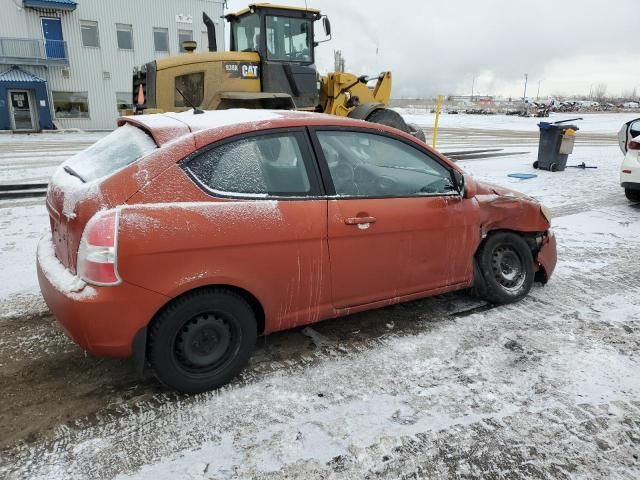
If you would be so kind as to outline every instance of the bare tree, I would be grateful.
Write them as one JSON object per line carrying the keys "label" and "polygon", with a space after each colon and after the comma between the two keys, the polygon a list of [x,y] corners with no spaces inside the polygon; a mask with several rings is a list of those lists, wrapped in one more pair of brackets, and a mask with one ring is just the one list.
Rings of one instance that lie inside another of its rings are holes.
{"label": "bare tree", "polygon": [[606,98],[607,84],[603,83],[598,83],[595,87],[593,91],[593,96],[597,101],[601,102],[605,100]]}

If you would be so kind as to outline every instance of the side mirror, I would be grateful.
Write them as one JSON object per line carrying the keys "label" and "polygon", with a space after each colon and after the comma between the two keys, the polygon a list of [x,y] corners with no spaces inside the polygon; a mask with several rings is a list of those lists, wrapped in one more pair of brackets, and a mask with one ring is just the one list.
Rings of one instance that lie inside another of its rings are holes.
{"label": "side mirror", "polygon": [[464,174],[455,169],[451,169],[451,179],[453,183],[453,185],[459,193],[463,193],[465,183]]}
{"label": "side mirror", "polygon": [[472,177],[468,176],[457,170],[451,170],[451,175],[453,184],[459,193],[466,199],[472,198],[476,195],[477,191],[475,182]]}
{"label": "side mirror", "polygon": [[323,27],[326,35],[330,37],[331,35],[331,25],[329,20],[327,16],[323,16],[322,19],[323,23]]}
{"label": "side mirror", "polygon": [[477,187],[475,180],[471,176],[465,175],[464,178],[465,179],[464,184],[463,198],[470,199],[476,196],[478,192]]}

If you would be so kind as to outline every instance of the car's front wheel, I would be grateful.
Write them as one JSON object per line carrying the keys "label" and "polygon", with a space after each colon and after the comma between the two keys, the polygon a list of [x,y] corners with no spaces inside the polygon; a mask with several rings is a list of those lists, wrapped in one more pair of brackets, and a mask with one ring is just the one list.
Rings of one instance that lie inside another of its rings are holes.
{"label": "car's front wheel", "polygon": [[504,304],[515,302],[521,299],[529,293],[534,282],[533,257],[530,248],[522,237],[510,232],[499,232],[489,236],[482,245],[477,255],[477,264],[485,286],[480,290],[486,300],[493,303]]}
{"label": "car's front wheel", "polygon": [[239,295],[226,289],[206,288],[187,293],[170,304],[158,315],[150,329],[148,344],[148,359],[158,379],[173,389],[186,393],[197,393],[217,388],[227,383],[238,374],[247,362],[255,345],[257,334],[255,315],[249,304]]}
{"label": "car's front wheel", "polygon": [[634,201],[640,201],[640,190],[634,190],[627,188],[625,188],[625,195],[629,200]]}

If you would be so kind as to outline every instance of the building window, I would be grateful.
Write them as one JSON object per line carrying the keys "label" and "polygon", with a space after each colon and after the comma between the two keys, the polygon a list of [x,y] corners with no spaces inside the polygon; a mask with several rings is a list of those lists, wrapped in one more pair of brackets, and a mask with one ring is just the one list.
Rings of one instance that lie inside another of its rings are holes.
{"label": "building window", "polygon": [[197,107],[201,105],[204,97],[204,72],[200,72],[175,77],[175,107],[189,107],[191,104]]}
{"label": "building window", "polygon": [[156,52],[169,52],[168,29],[164,28],[154,28],[153,31],[154,43],[154,47]]}
{"label": "building window", "polygon": [[53,91],[52,94],[55,113],[55,118],[89,118],[88,92],[61,92]]}
{"label": "building window", "polygon": [[207,52],[209,48],[208,32],[202,30],[201,35],[201,41],[199,46],[200,48],[199,50],[202,52]]}
{"label": "building window", "polygon": [[132,93],[128,92],[116,92],[117,109],[118,111],[130,109],[134,109]]}
{"label": "building window", "polygon": [[83,46],[88,47],[98,47],[100,46],[99,42],[98,23],[93,21],[80,21],[81,33]]}
{"label": "building window", "polygon": [[116,24],[117,40],[118,48],[124,50],[133,50],[133,46],[132,25],[126,24]]}
{"label": "building window", "polygon": [[193,32],[190,30],[178,30],[179,52],[183,53],[186,51],[183,47],[183,42],[193,40]]}

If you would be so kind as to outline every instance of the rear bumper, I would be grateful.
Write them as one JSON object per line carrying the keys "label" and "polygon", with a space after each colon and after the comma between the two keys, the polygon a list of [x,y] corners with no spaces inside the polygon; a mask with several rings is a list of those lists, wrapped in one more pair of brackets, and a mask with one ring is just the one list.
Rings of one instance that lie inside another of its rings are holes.
{"label": "rear bumper", "polygon": [[70,288],[70,282],[61,282],[59,278],[68,278],[71,274],[57,259],[53,259],[50,253],[52,249],[51,238],[48,234],[39,241],[37,260],[37,271],[40,288],[45,301],[51,311],[67,335],[83,349],[97,356],[128,357],[132,356],[132,345],[136,333],[147,325],[153,316],[169,299],[161,294],[124,282],[116,286],[106,287],[85,285],[79,278]]}
{"label": "rear bumper", "polygon": [[550,228],[546,234],[537,256],[536,260],[539,268],[543,273],[537,276],[543,284],[549,280],[555,269],[557,261],[557,246],[555,234]]}
{"label": "rear bumper", "polygon": [[637,182],[621,182],[621,187],[625,189],[634,190],[636,190],[640,191],[640,182],[636,183]]}

